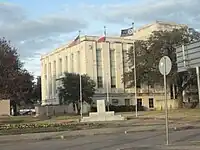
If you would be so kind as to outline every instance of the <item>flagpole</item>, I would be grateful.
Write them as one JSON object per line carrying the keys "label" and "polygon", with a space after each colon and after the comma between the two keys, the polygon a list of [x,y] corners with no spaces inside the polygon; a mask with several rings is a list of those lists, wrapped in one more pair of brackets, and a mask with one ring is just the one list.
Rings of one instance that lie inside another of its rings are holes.
{"label": "flagpole", "polygon": [[[109,78],[108,74],[108,70],[107,70],[106,74],[107,78],[106,90],[107,104],[107,108],[109,112],[109,81],[108,83]],[[106,26],[104,26],[104,36],[105,40],[104,40],[106,43],[106,35],[107,37],[106,32]],[[109,61],[108,63],[108,68],[109,70],[110,65],[109,67]]]}
{"label": "flagpole", "polygon": [[[80,66],[81,62],[80,60],[79,69],[79,76],[80,80],[79,78],[80,82],[80,99],[81,107],[80,114],[82,119],[83,115],[83,107],[82,94],[82,83],[81,70],[80,68],[82,67],[80,67],[81,65]],[[79,38],[79,47],[78,45],[79,49],[79,53],[80,51],[80,42],[81,44],[80,40],[80,36],[81,32],[79,29],[79,36],[78,34]]]}
{"label": "flagpole", "polygon": [[137,118],[138,115],[138,108],[137,104],[138,106],[137,101],[137,79],[136,74],[137,76],[136,71],[136,50],[134,48],[134,23],[132,23],[132,29],[133,35],[132,33],[133,39],[133,53],[134,57],[133,55],[134,63],[134,81],[135,89],[134,87],[135,93],[135,114]]}

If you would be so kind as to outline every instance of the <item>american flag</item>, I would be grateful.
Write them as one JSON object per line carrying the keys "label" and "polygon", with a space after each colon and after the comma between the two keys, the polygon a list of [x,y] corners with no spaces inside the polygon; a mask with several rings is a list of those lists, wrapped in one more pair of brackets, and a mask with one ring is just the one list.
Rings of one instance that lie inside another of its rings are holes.
{"label": "american flag", "polygon": [[80,39],[80,35],[79,35],[72,41],[73,42],[69,44],[68,47],[71,47],[79,43]]}

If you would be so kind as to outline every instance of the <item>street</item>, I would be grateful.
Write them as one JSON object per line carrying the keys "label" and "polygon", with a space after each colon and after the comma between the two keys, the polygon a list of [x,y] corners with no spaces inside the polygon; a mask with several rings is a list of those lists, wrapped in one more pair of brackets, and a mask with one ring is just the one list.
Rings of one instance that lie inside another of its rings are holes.
{"label": "street", "polygon": [[[142,132],[118,134],[99,135],[89,136],[85,136],[68,138],[61,140],[62,139],[56,140],[50,140],[22,142],[4,143],[0,143],[1,150],[34,150],[38,149],[45,150],[121,150],[119,149],[130,150],[132,149],[137,150],[145,150],[174,149],[178,150],[178,149],[182,150],[186,149],[189,150],[193,150],[200,149],[200,135],[200,129],[192,129],[194,130],[173,131],[170,135],[170,146],[165,146],[165,135],[164,131],[162,132],[157,131],[151,132]],[[185,147],[179,147],[183,145]],[[194,147],[187,147],[192,146]]]}

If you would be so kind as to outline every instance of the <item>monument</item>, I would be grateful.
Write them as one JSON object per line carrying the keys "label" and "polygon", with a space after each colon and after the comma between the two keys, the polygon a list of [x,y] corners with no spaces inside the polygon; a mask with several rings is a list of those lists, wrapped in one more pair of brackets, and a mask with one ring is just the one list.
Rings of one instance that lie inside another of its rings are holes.
{"label": "monument", "polygon": [[89,116],[87,117],[83,117],[81,120],[81,122],[87,122],[102,121],[108,121],[121,120],[125,120],[125,118],[120,115],[115,115],[114,111],[106,111],[105,106],[105,100],[97,100],[97,112],[93,112],[89,113]]}

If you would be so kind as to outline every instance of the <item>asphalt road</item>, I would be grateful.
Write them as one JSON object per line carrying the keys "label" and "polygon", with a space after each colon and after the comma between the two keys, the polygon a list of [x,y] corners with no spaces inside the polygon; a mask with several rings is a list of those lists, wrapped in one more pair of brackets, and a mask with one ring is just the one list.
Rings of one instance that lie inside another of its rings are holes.
{"label": "asphalt road", "polygon": [[[25,142],[3,143],[0,144],[0,150],[161,150],[168,149],[179,150],[177,149],[183,150],[187,149],[188,150],[193,150],[200,149],[200,129],[193,130],[177,131],[170,134],[170,146],[165,146],[165,132],[141,132],[122,134],[98,135],[81,137],[77,137],[69,138],[61,140],[53,140]],[[189,145],[194,147],[188,147]],[[183,145],[185,147],[179,147]]]}

